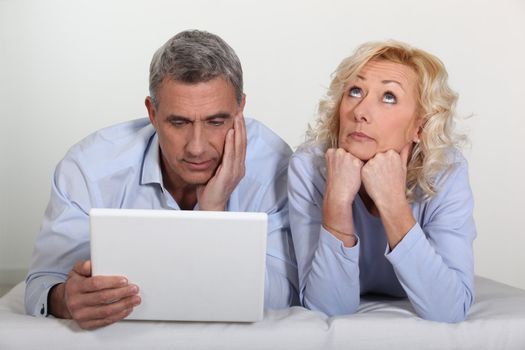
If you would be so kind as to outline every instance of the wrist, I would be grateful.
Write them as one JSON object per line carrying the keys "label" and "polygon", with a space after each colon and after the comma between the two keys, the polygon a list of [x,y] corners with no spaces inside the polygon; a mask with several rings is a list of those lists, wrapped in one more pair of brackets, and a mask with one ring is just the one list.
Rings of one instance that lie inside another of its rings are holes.
{"label": "wrist", "polygon": [[58,318],[68,319],[72,318],[65,301],[65,282],[53,286],[50,290],[48,296],[48,313]]}
{"label": "wrist", "polygon": [[214,205],[203,203],[205,204],[199,203],[199,209],[203,211],[225,211],[226,209],[226,204],[214,204]]}
{"label": "wrist", "polygon": [[399,198],[401,199],[390,201],[373,201],[382,219],[383,218],[394,218],[407,215],[405,214],[411,214],[411,209],[410,205],[406,199],[406,197]]}
{"label": "wrist", "polygon": [[348,248],[351,247],[355,246],[357,242],[357,238],[353,232],[346,231],[343,231],[336,229],[325,223],[322,224],[323,228],[338,239],[343,242],[343,245]]}

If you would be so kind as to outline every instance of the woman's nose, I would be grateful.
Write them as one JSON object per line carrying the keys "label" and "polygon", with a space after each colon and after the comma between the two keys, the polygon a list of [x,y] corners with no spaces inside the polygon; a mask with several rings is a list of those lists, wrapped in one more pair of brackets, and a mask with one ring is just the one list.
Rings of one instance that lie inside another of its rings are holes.
{"label": "woman's nose", "polygon": [[362,122],[369,123],[371,120],[371,113],[369,104],[369,100],[368,96],[364,96],[362,100],[358,103],[354,109],[353,113],[354,119],[357,122]]}

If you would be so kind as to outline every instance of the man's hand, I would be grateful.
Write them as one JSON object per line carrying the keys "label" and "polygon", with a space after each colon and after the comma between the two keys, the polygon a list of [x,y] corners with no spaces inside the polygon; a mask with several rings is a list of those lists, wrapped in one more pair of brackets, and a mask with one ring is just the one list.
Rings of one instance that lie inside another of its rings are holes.
{"label": "man's hand", "polygon": [[340,147],[339,149],[328,149],[325,155],[327,172],[326,188],[323,203],[323,226],[335,236],[343,242],[345,246],[350,247],[355,245],[356,240],[354,234],[352,215],[352,203],[361,185],[361,169],[364,163],[359,159]]}
{"label": "man's hand", "polygon": [[229,130],[226,135],[225,142],[224,151],[221,164],[218,167],[213,177],[208,181],[206,185],[199,186],[197,189],[197,196],[200,209],[205,210],[223,211],[233,191],[245,174],[245,162],[247,142],[244,118],[241,112],[234,117],[234,128]]}
{"label": "man's hand", "polygon": [[49,307],[50,313],[59,318],[73,318],[81,328],[90,329],[106,326],[127,317],[132,311],[134,307],[141,303],[137,285],[129,284],[126,278],[117,276],[91,276],[91,261],[79,261],[70,272],[67,281],[51,288],[49,299]]}

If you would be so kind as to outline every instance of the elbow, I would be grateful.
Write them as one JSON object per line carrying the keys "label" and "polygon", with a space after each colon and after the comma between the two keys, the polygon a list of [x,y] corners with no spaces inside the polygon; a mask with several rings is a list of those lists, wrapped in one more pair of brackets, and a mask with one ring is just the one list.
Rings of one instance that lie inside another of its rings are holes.
{"label": "elbow", "polygon": [[332,303],[328,303],[323,300],[318,300],[314,298],[310,298],[306,296],[303,296],[301,303],[304,307],[313,311],[319,311],[330,317],[353,314],[356,312],[359,305],[359,300],[356,302]]}
{"label": "elbow", "polygon": [[418,316],[425,320],[430,321],[445,323],[459,323],[465,321],[467,317],[467,312],[459,310],[455,313],[447,312],[448,313],[440,312],[418,313]]}
{"label": "elbow", "polygon": [[459,301],[454,305],[446,305],[440,304],[426,310],[417,310],[418,316],[425,320],[446,323],[459,323],[464,321],[467,319],[468,313],[473,302],[473,298],[472,294],[467,292],[463,301]]}

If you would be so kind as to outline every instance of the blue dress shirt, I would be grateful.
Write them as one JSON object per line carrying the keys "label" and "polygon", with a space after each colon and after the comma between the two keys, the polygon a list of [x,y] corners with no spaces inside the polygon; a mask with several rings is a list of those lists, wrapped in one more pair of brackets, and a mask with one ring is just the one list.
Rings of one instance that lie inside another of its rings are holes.
{"label": "blue dress shirt", "polygon": [[[65,281],[69,272],[77,261],[90,259],[89,238],[89,209],[94,208],[126,208],[180,210],[179,206],[168,191],[164,188],[159,160],[159,147],[156,133],[148,119],[144,118],[109,127],[92,134],[71,148],[56,168],[53,179],[50,199],[33,252],[32,263],[26,282],[25,306],[28,314],[47,316],[47,294],[52,286]],[[287,170],[291,149],[283,140],[259,122],[246,118],[247,144],[245,175],[232,193],[227,206],[228,211],[266,212],[268,216],[268,227],[265,290],[265,308],[281,308],[298,303],[297,291],[298,287],[296,263],[289,228],[287,200]]]}
{"label": "blue dress shirt", "polygon": [[399,297],[408,297],[417,314],[425,319],[449,322],[456,322],[464,320],[473,300],[473,252],[472,245],[476,232],[473,216],[473,199],[469,184],[466,159],[456,150],[450,155],[450,171],[442,173],[437,179],[437,194],[427,201],[414,201],[411,206],[416,223],[393,250],[389,249],[384,228],[379,217],[371,216],[358,194],[352,205],[354,225],[358,240],[354,247],[347,248],[338,239],[322,227],[322,211],[326,180],[326,168],[324,154],[319,147],[302,148],[291,157],[288,174],[288,181],[290,221],[298,265],[300,300],[308,308],[325,312],[329,315],[348,314],[355,312],[359,304],[361,293],[376,293]]}

